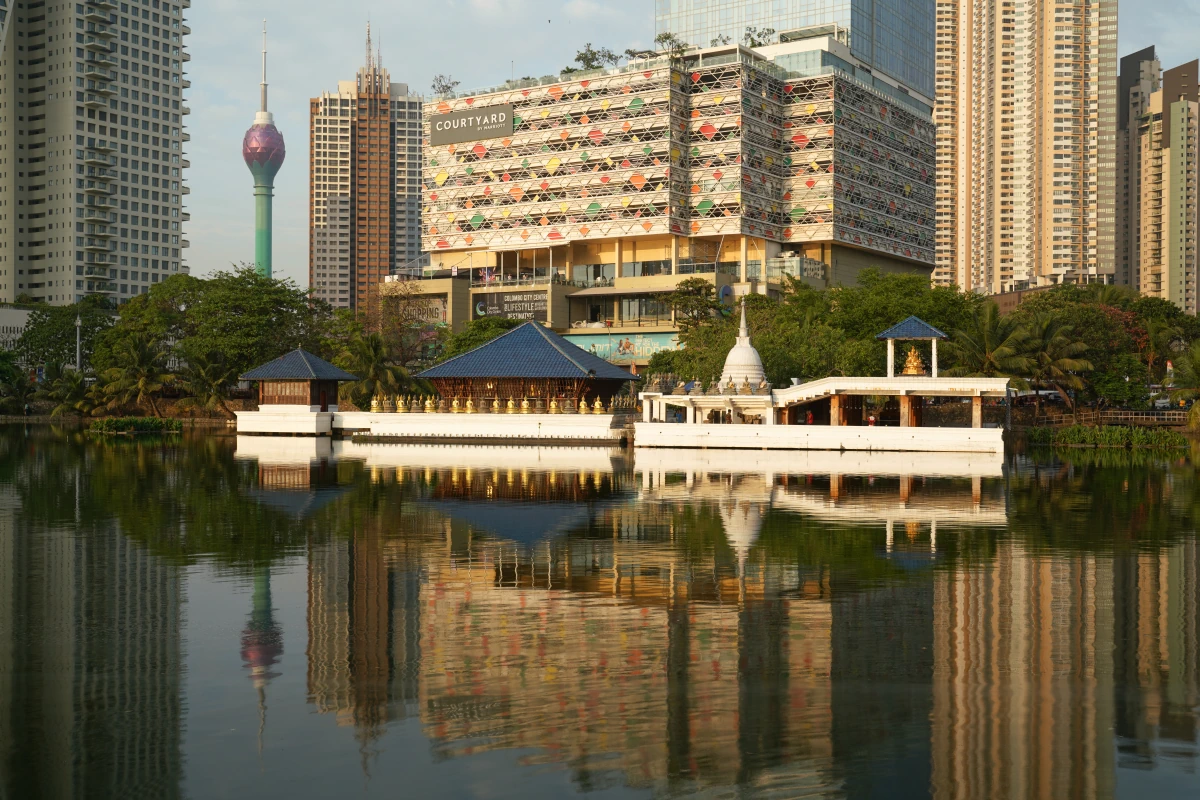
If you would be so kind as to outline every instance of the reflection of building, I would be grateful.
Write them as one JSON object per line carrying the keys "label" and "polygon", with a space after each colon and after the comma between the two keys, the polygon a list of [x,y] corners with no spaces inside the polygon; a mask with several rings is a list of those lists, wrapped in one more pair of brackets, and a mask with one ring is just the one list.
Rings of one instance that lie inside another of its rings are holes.
{"label": "reflection of building", "polygon": [[1196,770],[1200,706],[1200,549],[1194,539],[1152,552],[1140,552],[1120,560],[1114,565],[1115,651],[1115,678],[1119,688],[1116,699],[1116,732],[1118,739],[1118,766],[1137,768],[1164,768],[1170,765],[1189,773]]}
{"label": "reflection of building", "polygon": [[1113,569],[1111,560],[1084,553],[1044,557],[1026,551],[1019,543],[999,542],[994,559],[976,569],[936,573],[933,592],[933,797],[941,799],[1108,797],[1114,792]]}
{"label": "reflection of building", "polygon": [[816,287],[853,283],[864,268],[927,276],[933,264],[933,131],[930,101],[893,78],[871,71],[831,29],[821,29],[787,42],[754,50],[732,45],[704,49],[680,59],[652,56],[616,69],[547,81],[510,81],[499,88],[438,98],[426,104],[423,242],[432,263],[403,277],[420,278],[419,291],[446,299],[451,327],[488,315],[534,320],[581,337],[580,344],[637,349],[640,335],[642,355],[617,352],[619,360],[642,364],[678,330],[673,310],[659,297],[689,278],[709,281],[725,301],[738,294],[778,291],[788,274]]}
{"label": "reflection of building", "polygon": [[396,566],[378,532],[311,545],[309,555],[308,623],[308,696],[319,712],[335,714],[339,725],[353,725],[364,743],[377,739],[387,721],[411,715],[416,697],[416,666],[419,661],[418,630],[421,614],[418,576]]}
{"label": "reflection of building", "polygon": [[0,794],[13,797],[88,798],[105,796],[170,798],[179,796],[183,770],[181,752],[181,586],[179,570],[146,553],[112,528],[52,529],[24,524],[19,515],[0,510],[0,764]]}
{"label": "reflection of building", "polygon": [[337,92],[326,92],[310,101],[310,286],[318,297],[336,307],[366,311],[373,291],[395,269],[417,259],[420,253],[420,96],[410,95],[407,84],[390,83],[390,75],[372,48],[368,25],[367,62],[354,81],[339,81]]}

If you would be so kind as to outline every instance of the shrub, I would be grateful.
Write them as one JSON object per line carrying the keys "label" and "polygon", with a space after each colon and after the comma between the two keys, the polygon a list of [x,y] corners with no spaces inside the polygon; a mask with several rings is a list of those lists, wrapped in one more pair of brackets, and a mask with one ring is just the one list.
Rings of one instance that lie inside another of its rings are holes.
{"label": "shrub", "polygon": [[1077,425],[1063,428],[1038,427],[1029,431],[1029,443],[1037,445],[1108,447],[1128,448],[1133,447],[1164,448],[1179,448],[1188,446],[1188,440],[1183,434],[1170,430],[1158,428],[1112,426],[1086,426]]}
{"label": "shrub", "polygon": [[90,432],[103,434],[148,433],[182,432],[182,422],[177,419],[164,419],[152,417],[121,417],[95,420],[90,427]]}

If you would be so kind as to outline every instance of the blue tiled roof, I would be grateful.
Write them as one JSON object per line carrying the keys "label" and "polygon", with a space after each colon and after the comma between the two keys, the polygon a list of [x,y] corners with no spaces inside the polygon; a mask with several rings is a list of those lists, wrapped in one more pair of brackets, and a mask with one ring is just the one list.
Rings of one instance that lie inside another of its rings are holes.
{"label": "blue tiled roof", "polygon": [[637,380],[629,372],[587,352],[536,322],[528,322],[472,350],[422,372],[418,377],[426,379],[453,378],[457,379],[492,378],[578,379],[590,377],[611,380]]}
{"label": "blue tiled roof", "polygon": [[911,316],[877,336],[877,340],[898,339],[944,339],[949,338],[946,334],[914,316]]}
{"label": "blue tiled roof", "polygon": [[239,380],[316,380],[357,381],[359,378],[302,349],[297,349],[289,353],[240,376]]}

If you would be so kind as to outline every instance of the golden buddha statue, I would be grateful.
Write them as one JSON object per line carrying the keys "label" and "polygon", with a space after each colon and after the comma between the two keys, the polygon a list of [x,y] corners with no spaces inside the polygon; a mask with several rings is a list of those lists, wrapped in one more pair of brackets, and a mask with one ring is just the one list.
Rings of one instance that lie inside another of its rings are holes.
{"label": "golden buddha statue", "polygon": [[[548,409],[548,413],[553,414],[559,414],[559,407],[558,402],[556,398],[551,398]],[[550,474],[553,476],[553,473]]]}
{"label": "golden buddha statue", "polygon": [[424,405],[424,409],[425,413],[435,413],[436,409],[436,405],[432,397],[427,397]]}
{"label": "golden buddha statue", "polygon": [[371,398],[370,405],[370,413],[379,413],[381,410],[381,403],[377,394]]}
{"label": "golden buddha statue", "polygon": [[476,413],[476,407],[472,397],[468,397],[466,402],[465,409],[465,413],[470,414]]}
{"label": "golden buddha statue", "polygon": [[395,413],[407,413],[409,410],[409,402],[407,396],[402,395],[397,397],[395,405]]}
{"label": "golden buddha statue", "polygon": [[461,413],[461,407],[460,402],[458,397],[455,397],[452,402],[450,409],[452,413],[456,414]]}
{"label": "golden buddha statue", "polygon": [[915,347],[910,347],[902,374],[908,376],[923,376],[925,373],[925,368],[922,360]]}
{"label": "golden buddha statue", "polygon": [[523,397],[520,406],[520,413],[526,415],[531,413],[531,405],[528,397]]}
{"label": "golden buddha statue", "polygon": [[500,403],[499,397],[495,397],[492,402],[492,413],[500,413],[501,408]]}
{"label": "golden buddha statue", "polygon": [[596,399],[592,409],[593,414],[601,414],[605,413],[605,408],[603,403],[599,395]]}
{"label": "golden buddha statue", "polygon": [[589,413],[589,409],[585,398],[581,398],[578,409],[579,413],[585,415]]}
{"label": "golden buddha statue", "polygon": [[506,407],[506,413],[511,414],[517,413],[517,407],[515,402],[512,396],[510,396],[507,402]]}

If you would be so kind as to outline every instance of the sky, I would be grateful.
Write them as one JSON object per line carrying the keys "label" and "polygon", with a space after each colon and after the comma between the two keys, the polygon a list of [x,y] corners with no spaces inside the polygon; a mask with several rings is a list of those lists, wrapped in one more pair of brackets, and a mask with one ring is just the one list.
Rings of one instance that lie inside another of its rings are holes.
{"label": "sky", "polygon": [[[289,147],[287,159],[275,182],[274,273],[307,286],[308,164],[308,100],[354,76],[365,59],[365,30],[368,18],[393,82],[408,84],[412,92],[428,93],[433,74],[450,74],[467,90],[499,84],[511,76],[546,76],[573,62],[575,52],[587,43],[616,50],[650,45],[653,38],[653,0],[195,0],[186,15],[192,33],[186,42],[191,55],[188,129],[192,139],[186,149],[190,158],[187,237],[192,244],[187,256],[192,274],[202,276],[254,258],[253,182],[241,158],[241,141],[258,108],[262,19],[268,19],[270,107]],[[1153,3],[1120,0],[1118,52],[1120,56],[1154,43],[1165,69],[1200,56],[1200,0],[1163,0]]]}

